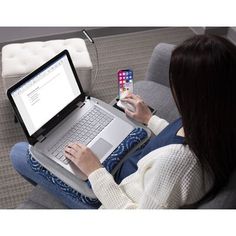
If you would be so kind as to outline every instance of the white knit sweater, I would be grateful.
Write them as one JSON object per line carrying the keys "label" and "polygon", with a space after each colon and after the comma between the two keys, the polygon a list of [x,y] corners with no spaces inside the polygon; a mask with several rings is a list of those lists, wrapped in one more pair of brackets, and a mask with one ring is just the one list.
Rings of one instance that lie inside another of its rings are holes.
{"label": "white knit sweater", "polygon": [[[149,209],[158,208],[178,208],[182,206],[192,204],[202,198],[212,185],[212,179],[209,174],[203,171],[195,155],[190,151],[188,147],[181,144],[173,144],[155,150],[144,157],[138,162],[138,170],[134,173],[127,177],[118,185],[115,182],[111,174],[108,173],[105,168],[100,168],[89,175],[89,180],[95,194],[102,203],[102,208],[114,209],[133,208],[145,208]],[[149,121],[148,126],[156,135],[162,131],[169,123],[162,119],[154,115]]]}

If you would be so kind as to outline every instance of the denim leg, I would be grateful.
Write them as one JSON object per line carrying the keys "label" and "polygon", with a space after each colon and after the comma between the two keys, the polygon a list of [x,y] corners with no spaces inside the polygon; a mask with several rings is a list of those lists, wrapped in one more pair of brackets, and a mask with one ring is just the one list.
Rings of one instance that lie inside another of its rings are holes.
{"label": "denim leg", "polygon": [[[86,204],[85,197],[79,193],[68,186],[52,174],[31,157],[28,148],[28,143],[22,142],[17,144],[11,149],[10,156],[11,160],[14,167],[25,179],[35,185],[38,184],[45,188],[49,192],[51,193],[59,199],[66,205],[71,208],[82,209],[94,209],[99,208],[100,204],[97,200],[92,204]],[[35,171],[34,166],[37,165],[37,171]]]}

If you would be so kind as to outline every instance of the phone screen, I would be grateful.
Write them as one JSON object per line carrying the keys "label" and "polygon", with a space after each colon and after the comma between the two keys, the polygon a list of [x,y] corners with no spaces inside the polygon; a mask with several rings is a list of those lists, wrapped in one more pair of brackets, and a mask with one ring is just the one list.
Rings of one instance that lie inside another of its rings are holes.
{"label": "phone screen", "polygon": [[118,89],[119,89],[118,93],[118,97],[120,98],[124,97],[124,94],[128,92],[128,91],[132,93],[133,93],[133,71],[129,69],[125,69],[127,70],[119,70],[117,74],[118,78]]}

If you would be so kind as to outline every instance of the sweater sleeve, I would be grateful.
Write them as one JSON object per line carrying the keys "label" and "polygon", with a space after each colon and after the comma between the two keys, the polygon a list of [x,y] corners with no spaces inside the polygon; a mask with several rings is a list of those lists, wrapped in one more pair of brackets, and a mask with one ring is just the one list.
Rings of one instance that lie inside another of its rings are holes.
{"label": "sweater sleeve", "polygon": [[166,120],[162,119],[155,115],[153,115],[150,119],[147,126],[148,126],[149,129],[156,135],[160,133],[169,123]]}
{"label": "sweater sleeve", "polygon": [[132,202],[125,193],[120,187],[120,186],[116,184],[112,175],[104,168],[100,168],[90,174],[88,178],[91,184],[93,190],[95,194],[105,208],[110,209],[121,209],[128,208],[133,209],[138,207],[137,203]]}
{"label": "sweater sleeve", "polygon": [[202,182],[200,178],[201,174],[198,163],[197,165],[197,159],[180,156],[180,153],[176,152],[169,157],[165,156],[160,156],[148,173],[144,180],[144,193],[140,201],[140,208],[152,208],[150,209],[161,208],[176,209],[188,204],[193,203],[200,199],[202,196],[202,192],[198,190],[200,190]]}
{"label": "sweater sleeve", "polygon": [[[153,164],[143,172],[143,192],[141,197],[138,202],[133,202],[126,193],[120,186],[116,184],[111,174],[107,172],[105,168],[101,168],[90,174],[89,179],[95,194],[101,202],[104,208],[111,209],[130,209],[141,208],[146,209],[169,208],[178,208],[182,206],[196,201],[202,197],[199,193],[199,189],[202,187],[200,178],[201,176],[197,162],[195,158],[189,158],[185,154],[184,158],[182,152],[171,152],[167,155],[159,155],[155,160]],[[135,188],[135,181],[132,186]],[[149,155],[154,155],[150,153]]]}

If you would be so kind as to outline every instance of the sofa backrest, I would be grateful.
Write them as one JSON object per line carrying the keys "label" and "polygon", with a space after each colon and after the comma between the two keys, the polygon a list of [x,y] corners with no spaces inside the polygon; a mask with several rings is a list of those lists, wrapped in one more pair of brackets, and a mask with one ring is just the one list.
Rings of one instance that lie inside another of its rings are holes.
{"label": "sofa backrest", "polygon": [[201,203],[202,204],[197,204],[197,208],[200,209],[236,209],[236,172],[235,170],[233,174],[232,174],[228,183],[214,198],[208,201]]}
{"label": "sofa backrest", "polygon": [[149,63],[145,78],[145,80],[150,80],[166,86],[169,87],[169,69],[171,54],[175,46],[175,45],[164,43],[159,43],[155,48],[153,52],[150,60]]}

